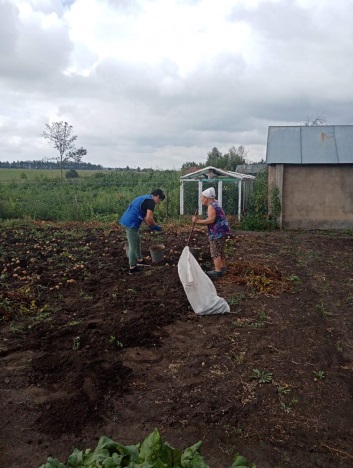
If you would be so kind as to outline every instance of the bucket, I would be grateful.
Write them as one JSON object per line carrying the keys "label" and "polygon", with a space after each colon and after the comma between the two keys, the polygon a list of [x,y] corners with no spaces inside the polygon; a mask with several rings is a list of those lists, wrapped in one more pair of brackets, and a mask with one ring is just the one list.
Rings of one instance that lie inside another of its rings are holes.
{"label": "bucket", "polygon": [[201,248],[195,247],[189,249],[191,254],[198,260],[201,256],[202,252]]}
{"label": "bucket", "polygon": [[165,251],[165,247],[163,244],[160,244],[156,245],[151,245],[149,249],[151,256],[152,262],[154,263],[163,260]]}

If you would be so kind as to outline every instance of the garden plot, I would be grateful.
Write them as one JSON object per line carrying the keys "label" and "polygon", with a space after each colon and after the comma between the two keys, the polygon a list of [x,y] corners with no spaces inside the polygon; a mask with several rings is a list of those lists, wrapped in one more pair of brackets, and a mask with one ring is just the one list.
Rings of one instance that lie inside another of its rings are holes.
{"label": "garden plot", "polygon": [[[37,468],[51,455],[64,462],[74,448],[94,448],[102,434],[127,445],[142,441],[156,427],[163,438],[176,447],[188,447],[202,439],[201,454],[210,467],[229,467],[237,451],[260,467],[329,466],[350,467],[353,461],[353,404],[351,394],[353,383],[353,237],[351,233],[237,233],[227,241],[228,274],[214,281],[218,292],[230,304],[232,315],[199,317],[191,310],[178,276],[177,263],[189,237],[190,227],[167,226],[161,238],[154,233],[143,233],[143,251],[147,255],[150,244],[162,241],[166,248],[164,259],[136,276],[128,276],[123,232],[118,225],[27,223],[2,226],[0,245],[0,401],[2,417],[0,423],[0,466],[11,468],[22,466]],[[189,247],[198,249],[198,260],[205,270],[212,265],[205,230],[193,232]]]}

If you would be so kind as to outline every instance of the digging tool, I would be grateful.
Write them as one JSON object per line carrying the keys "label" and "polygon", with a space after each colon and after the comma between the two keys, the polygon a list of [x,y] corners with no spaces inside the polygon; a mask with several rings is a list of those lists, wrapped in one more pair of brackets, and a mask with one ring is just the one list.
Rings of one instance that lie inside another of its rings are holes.
{"label": "digging tool", "polygon": [[[189,245],[193,231],[195,226],[195,222],[192,223],[192,228],[187,242],[187,246],[189,246]],[[194,216],[196,216],[198,212],[198,210],[195,210]]]}

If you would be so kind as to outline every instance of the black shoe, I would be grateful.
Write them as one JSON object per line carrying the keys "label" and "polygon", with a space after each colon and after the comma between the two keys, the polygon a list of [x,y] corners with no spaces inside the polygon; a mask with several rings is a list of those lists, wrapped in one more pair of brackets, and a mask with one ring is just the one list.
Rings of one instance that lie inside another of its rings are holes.
{"label": "black shoe", "polygon": [[221,271],[211,270],[213,271],[207,271],[206,274],[210,277],[222,277],[224,273]]}
{"label": "black shoe", "polygon": [[136,267],[132,268],[130,268],[129,271],[129,275],[132,275],[143,271],[140,268]]}
{"label": "black shoe", "polygon": [[221,271],[223,274],[227,273],[227,267],[223,267],[222,266]]}
{"label": "black shoe", "polygon": [[146,261],[144,260],[146,259],[140,259],[142,260],[137,260],[137,266],[146,266],[148,265]]}

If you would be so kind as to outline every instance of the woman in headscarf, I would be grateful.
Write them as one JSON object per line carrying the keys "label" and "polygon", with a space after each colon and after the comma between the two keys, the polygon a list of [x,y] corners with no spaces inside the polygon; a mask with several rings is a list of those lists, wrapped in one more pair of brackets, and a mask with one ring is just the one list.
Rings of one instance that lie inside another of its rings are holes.
{"label": "woman in headscarf", "polygon": [[198,216],[193,216],[192,221],[196,224],[200,224],[207,225],[209,237],[211,257],[212,257],[214,264],[214,269],[205,273],[210,277],[220,277],[224,275],[226,271],[225,258],[224,252],[226,236],[229,234],[230,230],[228,220],[222,208],[216,199],[215,189],[211,187],[202,192],[201,199],[201,203],[205,206],[207,206],[207,215],[206,219],[199,219]]}

